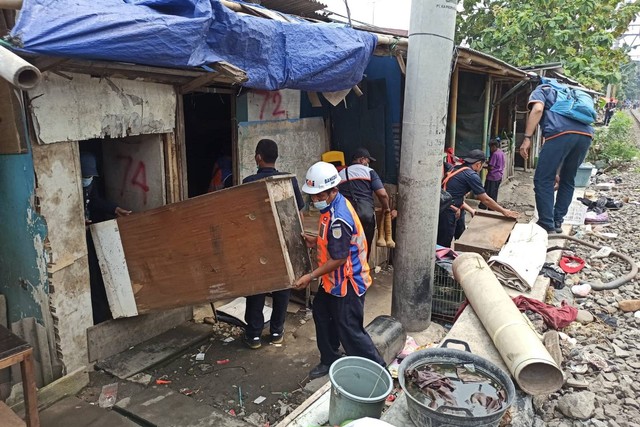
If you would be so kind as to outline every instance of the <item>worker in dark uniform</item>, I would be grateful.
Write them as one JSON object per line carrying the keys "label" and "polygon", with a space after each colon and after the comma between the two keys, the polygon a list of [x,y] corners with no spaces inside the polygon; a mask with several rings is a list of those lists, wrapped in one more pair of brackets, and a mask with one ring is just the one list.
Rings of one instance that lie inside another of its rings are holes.
{"label": "worker in dark uniform", "polygon": [[[263,311],[266,294],[260,294],[246,297],[245,321],[247,324],[244,337],[245,344],[253,350],[261,347],[261,336],[264,325]],[[288,174],[279,171],[274,167],[278,156],[278,146],[273,140],[263,139],[258,142],[255,151],[255,160],[258,170],[256,174],[246,177],[242,183],[248,183],[276,175]],[[270,323],[270,343],[279,344],[284,341],[284,326],[287,308],[291,292],[290,288],[279,291],[272,292],[272,313]],[[296,178],[292,178],[292,182],[297,206],[300,212],[304,207],[304,202]]]}
{"label": "worker in dark uniform", "polygon": [[309,372],[310,379],[322,377],[327,374],[332,363],[341,357],[339,349],[341,343],[348,356],[360,356],[371,360],[384,366],[384,362],[363,325],[364,294],[372,282],[367,261],[365,233],[359,219],[351,203],[340,194],[337,187],[340,181],[339,173],[331,163],[317,162],[307,171],[305,183],[302,188],[305,193],[310,194],[315,207],[320,211],[318,236],[304,235],[307,247],[317,247],[318,267],[311,272],[299,278],[294,285],[298,289],[303,289],[314,279],[319,278],[321,282],[313,302],[313,316],[316,328],[317,345],[320,352],[320,363]]}
{"label": "worker in dark uniform", "polygon": [[81,151],[80,154],[84,207],[88,256],[93,319],[95,324],[111,319],[111,313],[97,256],[90,231],[88,227],[90,224],[123,216],[129,215],[131,211],[121,208],[116,204],[101,197],[95,179],[98,175],[96,156],[93,152]]}
{"label": "worker in dark uniform", "polygon": [[440,213],[438,225],[437,243],[442,246],[450,247],[455,234],[457,222],[460,217],[464,202],[464,197],[468,192],[472,192],[479,201],[491,209],[501,213],[505,216],[512,218],[517,218],[518,213],[504,208],[487,195],[478,173],[482,170],[486,157],[481,150],[472,150],[464,159],[464,164],[455,167],[447,173],[442,182],[442,188],[451,194],[452,198],[452,205]]}
{"label": "worker in dark uniform", "polygon": [[369,167],[370,162],[375,162],[375,158],[372,157],[367,149],[363,148],[358,148],[355,152],[352,159],[352,164],[340,171],[341,182],[339,186],[340,193],[350,201],[355,208],[365,232],[368,250],[368,256],[371,251],[371,247],[376,226],[376,220],[373,195],[375,194],[379,201],[382,207],[381,215],[385,216],[391,213],[389,202],[389,197],[378,174],[373,169]]}

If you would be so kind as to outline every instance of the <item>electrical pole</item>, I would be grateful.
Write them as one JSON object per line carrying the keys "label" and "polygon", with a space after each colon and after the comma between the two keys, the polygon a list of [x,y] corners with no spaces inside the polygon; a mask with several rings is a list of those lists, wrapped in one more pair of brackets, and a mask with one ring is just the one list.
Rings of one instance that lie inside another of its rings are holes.
{"label": "electrical pole", "polygon": [[421,331],[429,326],[431,318],[435,249],[439,209],[440,184],[442,176],[442,163],[447,121],[447,109],[454,48],[454,38],[457,0],[413,0],[411,10],[410,26],[399,177],[399,205],[392,302],[392,314],[410,331]]}

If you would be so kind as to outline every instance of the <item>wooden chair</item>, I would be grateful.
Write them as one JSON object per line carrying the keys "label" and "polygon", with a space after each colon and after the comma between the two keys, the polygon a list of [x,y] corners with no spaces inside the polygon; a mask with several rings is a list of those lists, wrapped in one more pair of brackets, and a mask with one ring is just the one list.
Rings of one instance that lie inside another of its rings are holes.
{"label": "wooden chair", "polygon": [[[15,364],[20,363],[25,406],[25,419],[28,427],[40,427],[37,401],[33,359],[33,348],[26,341],[14,334],[6,328],[0,325],[0,369],[7,368]],[[0,418],[5,422],[9,422],[8,426],[19,426],[21,421],[17,416],[12,417],[13,413],[4,403],[0,402]]]}

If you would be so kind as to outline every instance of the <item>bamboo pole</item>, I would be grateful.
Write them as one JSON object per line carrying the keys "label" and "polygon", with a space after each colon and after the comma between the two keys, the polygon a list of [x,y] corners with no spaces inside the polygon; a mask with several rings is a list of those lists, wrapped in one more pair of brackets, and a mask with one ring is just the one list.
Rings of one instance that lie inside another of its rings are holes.
{"label": "bamboo pole", "polygon": [[41,73],[37,68],[6,48],[0,46],[0,76],[17,88],[21,90],[29,90],[38,85],[41,79]]}
{"label": "bamboo pole", "polygon": [[454,155],[455,153],[456,142],[457,122],[458,96],[459,92],[459,68],[456,64],[452,77],[451,88],[451,93],[449,109],[450,141],[450,146],[453,150]]}
{"label": "bamboo pole", "polygon": [[533,395],[551,394],[563,386],[563,374],[547,350],[503,288],[483,258],[478,254],[469,252],[460,255],[453,263],[454,277],[461,285],[469,302],[488,333],[509,370],[524,392]]}

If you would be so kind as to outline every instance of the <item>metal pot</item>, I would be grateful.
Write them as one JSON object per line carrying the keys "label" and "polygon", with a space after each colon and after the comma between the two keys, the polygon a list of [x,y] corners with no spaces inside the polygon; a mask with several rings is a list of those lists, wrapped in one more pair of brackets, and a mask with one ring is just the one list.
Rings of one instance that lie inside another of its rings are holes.
{"label": "metal pot", "polygon": [[[452,339],[448,339],[443,342],[439,348],[426,349],[412,353],[403,360],[399,368],[398,380],[406,396],[409,415],[417,427],[430,427],[434,426],[451,427],[465,426],[474,427],[497,427],[502,417],[511,405],[515,397],[515,387],[509,375],[500,368],[487,360],[471,353],[469,346],[466,342]],[[442,406],[435,410],[430,408],[419,401],[408,392],[405,380],[405,371],[428,364],[433,365],[443,364],[452,365],[473,364],[482,375],[490,378],[505,389],[507,396],[502,409],[486,416],[474,416],[469,409],[456,407]],[[464,346],[466,351],[447,348],[448,344],[458,344]]]}

